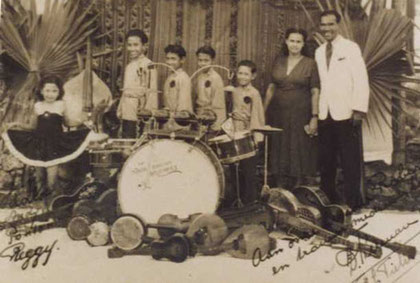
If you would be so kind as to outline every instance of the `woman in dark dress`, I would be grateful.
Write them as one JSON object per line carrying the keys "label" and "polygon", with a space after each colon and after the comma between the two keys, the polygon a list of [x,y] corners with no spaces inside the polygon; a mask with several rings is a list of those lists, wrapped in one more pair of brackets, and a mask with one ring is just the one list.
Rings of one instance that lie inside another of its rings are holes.
{"label": "woman in dark dress", "polygon": [[318,117],[319,79],[315,61],[304,54],[304,46],[306,38],[306,32],[301,29],[290,28],[286,32],[286,40],[283,48],[284,56],[279,56],[275,61],[272,71],[272,81],[267,90],[264,104],[267,116],[267,123],[274,127],[282,128],[284,132],[272,136],[270,150],[270,160],[271,172],[275,175],[278,186],[289,188],[307,182],[308,177],[316,176],[317,164],[317,148],[316,141]]}

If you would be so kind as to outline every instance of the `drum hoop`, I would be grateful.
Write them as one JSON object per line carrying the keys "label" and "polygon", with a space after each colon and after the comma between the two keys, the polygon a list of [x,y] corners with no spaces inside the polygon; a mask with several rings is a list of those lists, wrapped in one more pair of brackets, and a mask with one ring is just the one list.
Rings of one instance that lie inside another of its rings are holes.
{"label": "drum hoop", "polygon": [[123,214],[117,218],[111,226],[109,233],[111,241],[120,249],[125,251],[129,251],[137,248],[143,244],[143,239],[139,239],[139,243],[133,248],[128,249],[118,246],[114,238],[113,231],[114,224],[119,220],[126,217],[130,217],[133,218],[139,222],[141,227],[142,227],[144,232],[143,236],[146,236],[148,232],[147,225],[145,224],[146,222],[141,219],[142,218],[134,214],[129,213],[125,213]]}
{"label": "drum hoop", "polygon": [[220,144],[235,141],[233,140],[238,140],[249,137],[250,135],[252,138],[252,133],[249,131],[242,131],[238,132],[235,132],[235,135],[239,135],[239,136],[232,139],[226,134],[208,140],[209,144]]}
{"label": "drum hoop", "polygon": [[69,221],[69,222],[66,227],[66,231],[68,236],[73,240],[78,241],[83,240],[86,238],[81,238],[79,239],[73,235],[69,228],[69,224],[76,219],[81,219],[86,221],[88,227],[92,222],[90,218],[83,214],[81,214],[79,215],[73,216]]}
{"label": "drum hoop", "polygon": [[245,154],[244,154],[232,157],[231,157],[220,159],[221,162],[227,164],[234,163],[248,158],[252,157],[256,155],[256,150],[253,151]]}
{"label": "drum hoop", "polygon": [[[219,188],[219,198],[216,204],[215,210],[217,210],[225,196],[225,179],[223,167],[218,157],[208,145],[201,141],[194,141],[194,143],[188,143],[183,140],[169,140],[171,141],[181,143],[185,143],[186,145],[193,146],[200,150],[202,154],[209,158],[211,163],[214,165],[218,178]],[[129,161],[132,159],[136,152],[140,151],[144,147],[149,145],[149,142],[154,142],[164,140],[166,141],[170,139],[153,139],[148,141],[147,141],[134,151],[127,159],[124,163],[120,171],[120,176],[118,181],[117,190],[118,199],[120,199],[121,189],[120,191],[121,183],[121,175],[124,171],[125,167],[128,166]]]}

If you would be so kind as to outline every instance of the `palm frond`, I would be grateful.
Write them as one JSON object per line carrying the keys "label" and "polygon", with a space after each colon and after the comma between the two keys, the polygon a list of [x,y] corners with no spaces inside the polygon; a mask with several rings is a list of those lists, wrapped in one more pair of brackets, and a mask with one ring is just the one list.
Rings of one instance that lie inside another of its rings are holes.
{"label": "palm frond", "polygon": [[[412,58],[408,49],[407,40],[416,24],[410,18],[403,16],[400,12],[390,9],[376,9],[371,12],[369,16],[357,21],[353,21],[350,17],[348,12],[346,6],[342,7],[339,1],[326,0],[326,8],[321,3],[321,1],[316,1],[321,11],[333,8],[341,15],[342,19],[339,26],[340,30],[340,34],[358,43],[361,49],[368,70],[370,89],[370,104],[367,122],[368,127],[371,128],[373,124],[377,124],[382,133],[381,125],[385,124],[392,128],[387,117],[392,116],[392,107],[398,111],[404,111],[396,101],[397,100],[413,105],[413,102],[399,93],[403,92],[417,97],[420,93],[418,90],[402,85],[407,82],[420,84],[420,80],[416,78],[406,76],[413,74],[419,65],[413,62]],[[315,32],[314,37],[319,44],[324,41],[321,34]],[[371,0],[363,7],[364,11],[371,2]]]}
{"label": "palm frond", "polygon": [[[0,27],[0,37],[6,53],[27,72],[26,84],[12,86],[10,90],[10,106],[3,117],[0,117],[0,122],[13,119],[13,113],[22,111],[22,102],[32,102],[32,92],[40,76],[51,73],[64,77],[77,67],[77,61],[76,52],[85,46],[87,37],[94,32],[93,23],[95,19],[87,19],[93,3],[81,14],[78,6],[79,0],[72,1],[50,0],[46,0],[43,15],[37,14],[36,0],[31,0],[30,7],[26,10],[15,0],[6,0],[2,21]],[[23,112],[23,116],[28,115]]]}

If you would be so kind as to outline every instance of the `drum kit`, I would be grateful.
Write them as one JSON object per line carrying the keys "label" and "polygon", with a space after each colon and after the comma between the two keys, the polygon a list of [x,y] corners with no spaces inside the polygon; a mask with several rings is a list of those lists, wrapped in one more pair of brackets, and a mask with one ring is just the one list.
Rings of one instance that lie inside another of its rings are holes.
{"label": "drum kit", "polygon": [[[152,223],[156,222],[161,215],[169,212],[182,217],[197,213],[213,213],[222,205],[225,198],[225,167],[239,162],[257,154],[257,147],[251,131],[236,132],[233,136],[221,135],[211,138],[202,133],[202,125],[210,126],[216,117],[209,112],[199,117],[183,112],[170,114],[164,110],[158,110],[152,113],[144,111],[139,114],[139,119],[148,123],[150,127],[146,127],[140,138],[136,139],[109,139],[100,143],[91,144],[89,150],[90,162],[93,176],[100,181],[108,184],[113,176],[118,176],[110,186],[117,186],[118,200],[122,213],[128,213],[136,215]],[[166,122],[173,118],[177,123],[186,125],[196,123],[200,125],[196,130],[181,130],[173,131],[162,129],[159,125]],[[268,127],[253,130],[265,134],[278,133],[280,129]],[[238,203],[241,203],[238,194]]]}

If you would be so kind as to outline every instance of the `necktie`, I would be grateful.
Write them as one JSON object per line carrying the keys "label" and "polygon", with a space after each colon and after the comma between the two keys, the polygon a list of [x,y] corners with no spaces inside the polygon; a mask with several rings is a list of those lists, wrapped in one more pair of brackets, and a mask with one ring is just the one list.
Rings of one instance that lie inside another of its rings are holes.
{"label": "necktie", "polygon": [[326,54],[327,64],[327,68],[329,68],[330,61],[332,56],[332,51],[333,51],[331,42],[328,42],[326,48]]}

